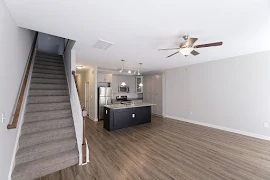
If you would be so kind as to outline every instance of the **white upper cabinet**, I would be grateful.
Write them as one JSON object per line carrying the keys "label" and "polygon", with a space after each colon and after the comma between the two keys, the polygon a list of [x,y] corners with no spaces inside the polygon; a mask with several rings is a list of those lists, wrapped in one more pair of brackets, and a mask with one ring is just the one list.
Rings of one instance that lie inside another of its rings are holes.
{"label": "white upper cabinet", "polygon": [[129,92],[132,93],[136,93],[135,76],[130,76],[116,75],[112,75],[112,81],[111,86],[113,90],[114,93],[118,93],[118,87],[121,86],[121,83],[124,82],[127,84],[125,85],[129,87]]}
{"label": "white upper cabinet", "polygon": [[132,93],[136,93],[135,82],[135,76],[127,76],[127,81],[124,83],[128,84],[126,85],[129,86],[129,92]]}
{"label": "white upper cabinet", "polygon": [[106,82],[111,83],[112,81],[112,74],[108,74],[98,73],[97,77],[97,81],[100,82]]}
{"label": "white upper cabinet", "polygon": [[143,76],[136,76],[136,93],[143,93]]}

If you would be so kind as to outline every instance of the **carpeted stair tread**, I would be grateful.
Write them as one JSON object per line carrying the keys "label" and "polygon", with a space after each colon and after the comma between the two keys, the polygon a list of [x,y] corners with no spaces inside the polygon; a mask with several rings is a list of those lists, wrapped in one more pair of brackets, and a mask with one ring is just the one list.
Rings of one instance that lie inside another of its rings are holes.
{"label": "carpeted stair tread", "polygon": [[57,64],[63,66],[64,66],[64,64],[63,60],[48,59],[46,58],[36,58],[35,60],[35,64],[38,63],[36,64],[43,63],[52,63]]}
{"label": "carpeted stair tread", "polygon": [[40,78],[55,79],[66,79],[65,75],[63,74],[56,74],[58,75],[54,74],[50,74],[38,73],[34,73],[33,71],[32,78]]}
{"label": "carpeted stair tread", "polygon": [[12,176],[12,180],[32,180],[34,179],[59,170],[76,164],[78,163],[78,151],[75,149],[69,151],[56,154],[55,155],[43,158],[33,161],[26,163],[21,164],[15,167]]}
{"label": "carpeted stair tread", "polygon": [[62,139],[46,143],[38,144],[39,145],[29,146],[24,148],[20,148],[17,152],[16,157],[16,165],[32,161],[46,157],[56,154],[66,151],[72,150],[72,149],[76,148],[76,138],[74,137],[70,137],[72,138]]}
{"label": "carpeted stair tread", "polygon": [[66,110],[71,108],[70,102],[59,102],[55,103],[48,103],[32,104],[27,104],[26,106],[26,110],[27,114],[29,112],[36,112],[45,111],[62,110]]}
{"label": "carpeted stair tread", "polygon": [[33,89],[31,90],[30,88],[29,95],[30,96],[67,96],[69,95],[69,91],[67,90],[43,90]]}
{"label": "carpeted stair tread", "polygon": [[44,55],[57,57],[61,57],[63,56],[58,54],[52,53],[50,53],[41,51],[37,51],[36,54],[37,55]]}
{"label": "carpeted stair tread", "polygon": [[36,64],[35,63],[34,68],[42,69],[53,70],[57,70],[64,71],[64,66],[60,67],[61,66],[56,66],[42,65]]}
{"label": "carpeted stair tread", "polygon": [[50,120],[38,121],[30,122],[26,122],[22,125],[21,134],[26,134],[38,132],[51,130],[63,128],[69,127],[73,127],[73,121],[72,117],[67,118],[55,119]]}
{"label": "carpeted stair tread", "polygon": [[58,83],[58,84],[53,83],[55,84],[42,83],[38,83],[32,82],[30,86],[31,91],[33,89],[40,89],[47,90],[45,89],[52,90],[67,90],[68,88],[68,87],[67,83],[62,84]]}
{"label": "carpeted stair tread", "polygon": [[36,56],[37,57],[41,57],[52,58],[56,58],[63,59],[63,56],[59,55],[51,54],[37,53]]}
{"label": "carpeted stair tread", "polygon": [[26,134],[22,134],[20,138],[19,146],[20,148],[24,147],[31,146],[56,140],[63,139],[76,136],[75,135],[75,132],[74,127],[67,127],[58,129],[51,130],[38,132]]}
{"label": "carpeted stair tread", "polygon": [[61,75],[65,75],[65,71],[63,70],[59,71],[61,70],[50,70],[44,69],[34,68],[33,71],[33,73],[37,73],[50,74]]}
{"label": "carpeted stair tread", "polygon": [[35,63],[35,65],[42,65],[49,66],[60,67],[64,67],[64,64],[62,63],[57,62],[53,61],[46,61],[40,60],[36,60]]}
{"label": "carpeted stair tread", "polygon": [[67,109],[69,110],[60,110],[50,111],[34,112],[25,113],[24,118],[24,122],[28,122],[41,121],[46,120],[59,119],[72,117],[72,114],[71,109]]}
{"label": "carpeted stair tread", "polygon": [[43,57],[41,58],[52,59],[56,59],[59,60],[57,59],[62,60],[63,58],[63,56],[50,55],[42,54],[36,54],[36,58]]}
{"label": "carpeted stair tread", "polygon": [[31,83],[40,84],[67,84],[67,81],[64,79],[54,79],[40,78],[32,78],[31,81]]}
{"label": "carpeted stair tread", "polygon": [[66,102],[70,102],[70,100],[69,96],[29,96],[28,99],[27,103],[30,104],[48,103],[55,103]]}

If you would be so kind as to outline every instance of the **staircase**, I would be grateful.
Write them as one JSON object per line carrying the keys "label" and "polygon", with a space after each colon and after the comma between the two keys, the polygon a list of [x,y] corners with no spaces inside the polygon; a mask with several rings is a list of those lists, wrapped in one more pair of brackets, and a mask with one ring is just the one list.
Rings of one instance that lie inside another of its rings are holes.
{"label": "staircase", "polygon": [[75,131],[73,121],[68,88],[62,56],[42,53],[43,52],[37,52],[35,59],[30,88],[27,100],[26,111],[24,115],[24,122],[22,126],[20,139],[19,140],[19,148],[16,155],[16,164],[12,174],[12,180],[31,180],[57,171],[69,167],[78,163],[79,159],[76,141]]}

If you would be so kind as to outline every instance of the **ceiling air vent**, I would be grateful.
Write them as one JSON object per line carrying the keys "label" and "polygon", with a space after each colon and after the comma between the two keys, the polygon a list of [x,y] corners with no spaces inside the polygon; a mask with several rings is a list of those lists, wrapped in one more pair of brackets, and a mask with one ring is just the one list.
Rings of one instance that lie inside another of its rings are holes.
{"label": "ceiling air vent", "polygon": [[112,44],[113,46],[113,43],[106,41],[99,39],[101,40],[98,40],[96,44],[93,45],[93,47],[98,49],[107,50]]}

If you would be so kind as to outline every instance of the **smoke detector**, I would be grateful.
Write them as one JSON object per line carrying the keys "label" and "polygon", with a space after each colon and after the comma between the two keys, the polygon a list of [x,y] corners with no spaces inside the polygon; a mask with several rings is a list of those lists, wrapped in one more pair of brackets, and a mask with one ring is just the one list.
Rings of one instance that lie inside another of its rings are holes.
{"label": "smoke detector", "polygon": [[101,39],[97,41],[96,44],[93,45],[94,48],[103,50],[107,50],[110,46],[114,44],[114,43],[103,40],[102,41]]}

